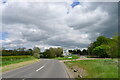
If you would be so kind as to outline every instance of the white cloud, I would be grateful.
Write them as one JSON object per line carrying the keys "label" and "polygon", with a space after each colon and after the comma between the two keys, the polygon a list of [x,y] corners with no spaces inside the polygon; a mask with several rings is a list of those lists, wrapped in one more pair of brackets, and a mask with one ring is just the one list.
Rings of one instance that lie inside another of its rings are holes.
{"label": "white cloud", "polygon": [[[22,3],[14,3],[14,2],[5,6],[4,10],[3,11],[4,14],[2,15],[3,19],[3,32],[8,32],[9,34],[7,39],[3,41],[4,46],[8,48],[11,47],[22,47],[20,46],[31,48],[35,46],[37,46],[43,49],[49,48],[50,46],[55,47],[60,47],[58,46],[69,48],[84,48],[88,46],[95,38],[103,33],[105,33],[105,30],[109,32],[109,29],[112,29],[111,23],[108,22],[115,21],[114,18],[110,17],[113,15],[117,15],[116,10],[118,9],[112,8],[111,9],[111,5],[115,6],[117,4],[113,3],[110,3],[106,5],[104,2],[104,4],[94,3],[81,3],[81,5],[77,6],[74,8],[72,9],[71,7],[69,15],[68,13],[67,15],[67,10],[66,3],[30,3],[26,2]],[[114,14],[111,15],[109,11],[112,11]],[[100,5],[104,5],[105,6],[105,10],[102,6]],[[115,28],[113,32],[117,32]],[[99,5],[94,5],[93,7],[93,4],[97,4]],[[113,24],[116,25],[116,22]]]}

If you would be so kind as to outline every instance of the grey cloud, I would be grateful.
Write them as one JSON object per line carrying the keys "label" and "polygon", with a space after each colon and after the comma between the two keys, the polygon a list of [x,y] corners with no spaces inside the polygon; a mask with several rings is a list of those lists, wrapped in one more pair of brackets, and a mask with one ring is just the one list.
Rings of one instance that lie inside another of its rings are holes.
{"label": "grey cloud", "polygon": [[[79,29],[80,31],[84,31],[90,33],[94,33],[98,32],[102,34],[104,36],[109,37],[113,35],[113,34],[117,32],[118,24],[118,4],[116,3],[109,3],[111,2],[105,3],[92,2],[94,3],[87,3],[90,4],[87,8],[86,12],[85,10],[83,14],[83,11],[82,14],[78,14],[75,16],[71,18],[75,18],[72,20],[74,20],[73,23],[69,23],[74,25],[70,26],[73,27],[75,29]],[[85,15],[85,17],[88,16],[88,20],[87,18],[85,19],[83,19]],[[81,16],[79,18],[79,15],[83,15]],[[67,21],[69,22],[67,23],[71,22],[73,21]],[[78,22],[74,24],[73,24],[74,22]],[[70,19],[70,17],[67,18]],[[80,10],[79,12],[81,13]],[[90,14],[92,15],[87,15]],[[73,14],[74,16],[74,13]],[[81,21],[82,20],[84,21]]]}
{"label": "grey cloud", "polygon": [[42,46],[42,48],[47,45],[48,46],[60,46],[68,48],[73,48],[77,47],[78,48],[82,48],[86,47],[100,35],[111,37],[112,35],[113,34],[117,32],[117,22],[118,18],[117,14],[117,3],[83,3],[79,6],[72,9],[70,9],[70,13],[68,14],[66,14],[67,9],[64,3],[28,3],[24,2],[26,3],[16,3],[8,4],[4,9],[2,17],[3,25],[4,26],[3,31],[9,33],[9,37],[7,38],[12,42],[8,43],[6,42],[8,41],[3,41],[4,44],[5,42],[4,46],[9,47],[20,47],[18,46],[32,47],[36,45]]}

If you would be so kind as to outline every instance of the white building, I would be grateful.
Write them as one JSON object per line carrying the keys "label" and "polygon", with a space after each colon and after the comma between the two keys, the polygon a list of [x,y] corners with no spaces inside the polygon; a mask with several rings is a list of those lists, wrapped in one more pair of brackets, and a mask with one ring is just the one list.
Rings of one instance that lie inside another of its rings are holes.
{"label": "white building", "polygon": [[68,49],[63,49],[63,56],[68,56],[69,54],[69,53]]}

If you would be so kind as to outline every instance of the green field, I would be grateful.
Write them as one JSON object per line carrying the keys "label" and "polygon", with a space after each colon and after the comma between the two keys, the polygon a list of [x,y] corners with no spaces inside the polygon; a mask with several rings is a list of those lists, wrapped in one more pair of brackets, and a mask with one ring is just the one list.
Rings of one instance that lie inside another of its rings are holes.
{"label": "green field", "polygon": [[0,64],[2,66],[3,66],[16,63],[27,61],[35,59],[33,56],[4,56],[0,57],[0,58],[2,61]]}
{"label": "green field", "polygon": [[[79,57],[75,55],[71,55],[71,56],[59,57],[53,59],[62,60],[67,60],[78,59]],[[70,57],[72,58],[69,58]]]}
{"label": "green field", "polygon": [[98,59],[96,60],[85,60],[73,61],[65,62],[68,67],[71,68],[74,66],[78,66],[78,68],[81,68],[85,70],[87,75],[82,78],[118,78],[118,60],[116,59]]}

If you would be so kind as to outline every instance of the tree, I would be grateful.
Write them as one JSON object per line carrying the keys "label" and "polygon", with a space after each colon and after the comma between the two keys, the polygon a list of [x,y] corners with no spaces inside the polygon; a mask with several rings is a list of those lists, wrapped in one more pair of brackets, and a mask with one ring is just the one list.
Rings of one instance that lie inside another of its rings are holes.
{"label": "tree", "polygon": [[73,54],[77,54],[77,50],[74,49],[73,52]]}
{"label": "tree", "polygon": [[120,57],[120,53],[119,55],[120,51],[120,41],[119,43],[120,36],[116,35],[116,36],[111,37],[113,38],[107,38],[103,36],[99,36],[96,40],[95,42],[91,43],[89,47],[88,48],[88,53],[91,55],[96,55],[100,57],[107,57],[116,58]]}
{"label": "tree", "polygon": [[82,53],[80,49],[77,49],[77,54],[81,54]]}
{"label": "tree", "polygon": [[61,48],[56,48],[55,51],[57,53],[55,53],[57,57],[62,57],[63,55],[63,49]]}
{"label": "tree", "polygon": [[33,56],[37,58],[40,58],[40,49],[38,47],[34,47],[33,50]]}
{"label": "tree", "polygon": [[42,57],[47,58],[62,57],[63,55],[63,49],[61,48],[49,48],[51,49],[47,49],[43,52]]}
{"label": "tree", "polygon": [[55,49],[54,48],[50,48],[49,51],[49,57],[52,58],[56,57]]}
{"label": "tree", "polygon": [[95,47],[92,52],[98,57],[109,57],[107,53],[107,52],[109,48],[109,47],[105,45],[100,45],[102,46]]}
{"label": "tree", "polygon": [[28,52],[26,53],[32,56],[33,54],[33,50],[31,49],[29,49],[25,52]]}
{"label": "tree", "polygon": [[111,39],[109,38],[107,38],[103,36],[99,36],[96,40],[95,42],[91,43],[89,47],[88,48],[88,54],[91,55],[97,55],[93,53],[93,49],[101,45],[108,45],[110,43]]}
{"label": "tree", "polygon": [[49,51],[50,53],[49,49],[47,49],[43,52],[43,56],[41,57],[48,58],[49,56]]}
{"label": "tree", "polygon": [[88,55],[88,51],[84,49],[82,51],[83,56],[84,55]]}
{"label": "tree", "polygon": [[68,49],[69,53],[73,54],[73,50],[69,50]]}
{"label": "tree", "polygon": [[109,39],[103,36],[99,36],[97,39],[96,43],[97,45],[95,46],[100,46],[102,44],[108,44],[109,41],[107,40]]}
{"label": "tree", "polygon": [[113,36],[111,40],[108,45],[109,46],[108,55],[113,58],[119,57],[120,53],[119,55],[120,51],[119,46],[120,48],[119,41],[118,40],[119,36]]}

